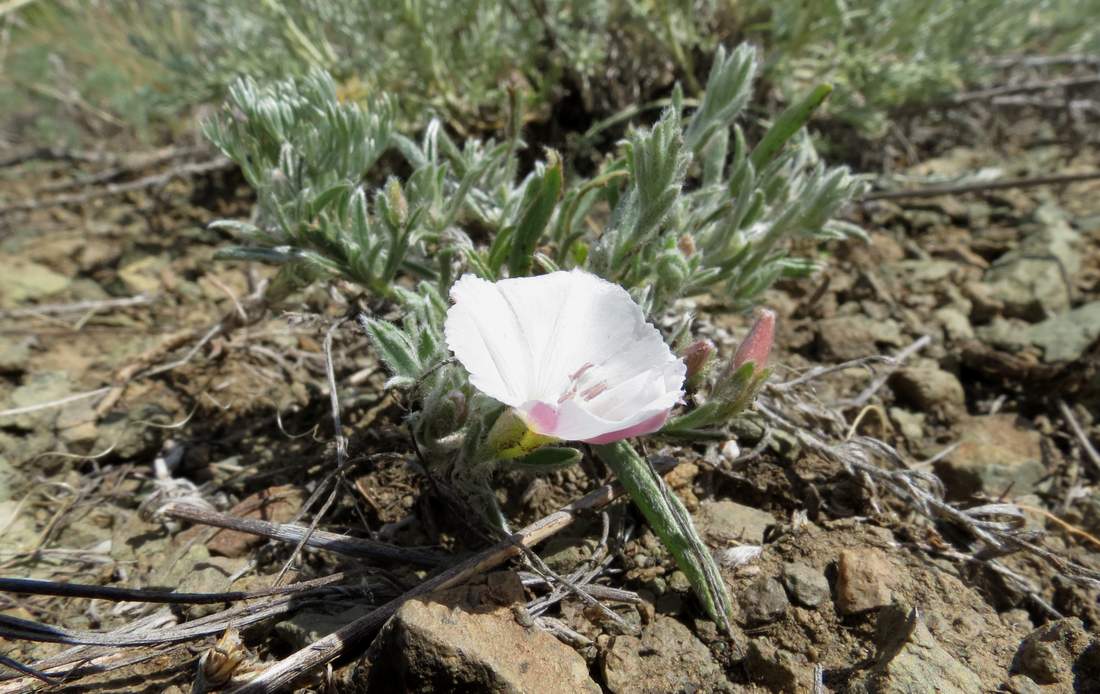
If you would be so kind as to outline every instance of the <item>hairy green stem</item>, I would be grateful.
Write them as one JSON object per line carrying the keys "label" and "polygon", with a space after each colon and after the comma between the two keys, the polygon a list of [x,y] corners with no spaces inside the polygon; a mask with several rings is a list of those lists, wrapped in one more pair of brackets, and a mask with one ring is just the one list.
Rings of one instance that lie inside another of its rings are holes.
{"label": "hairy green stem", "polygon": [[697,533],[686,510],[649,463],[639,455],[628,442],[618,442],[594,447],[599,458],[611,468],[620,482],[675,560],[679,568],[685,573],[711,619],[729,634],[732,604],[723,578],[710,552]]}

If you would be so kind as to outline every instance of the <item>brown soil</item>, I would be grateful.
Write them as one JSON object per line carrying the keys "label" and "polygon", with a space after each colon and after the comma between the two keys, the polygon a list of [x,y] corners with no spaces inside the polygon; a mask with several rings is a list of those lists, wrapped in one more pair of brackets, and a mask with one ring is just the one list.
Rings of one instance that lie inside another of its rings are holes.
{"label": "brown soil", "polygon": [[[201,592],[257,589],[271,585],[293,546],[191,526],[152,513],[167,495],[193,494],[239,516],[290,522],[335,462],[322,345],[326,326],[356,301],[351,287],[315,288],[266,313],[246,298],[271,270],[211,260],[226,238],[204,226],[214,218],[247,216],[251,199],[235,173],[222,171],[138,193],[0,216],[0,266],[9,275],[0,294],[0,410],[22,407],[111,386],[127,368],[151,355],[140,372],[187,358],[180,366],[130,382],[112,407],[96,412],[106,393],[0,419],[0,576]],[[745,542],[764,546],[760,558],[726,572],[738,609],[733,639],[721,637],[700,610],[668,556],[625,503],[615,504],[608,515],[611,561],[594,582],[639,593],[641,604],[609,603],[632,631],[569,596],[547,612],[585,640],[574,645],[597,685],[617,691],[811,691],[816,667],[830,691],[902,691],[907,678],[924,666],[942,680],[926,689],[1039,691],[1018,653],[1032,629],[1072,617],[1093,634],[1100,624],[1097,584],[1068,578],[1064,567],[1022,550],[994,558],[966,529],[943,519],[931,520],[889,490],[780,436],[755,457],[730,465],[712,444],[660,450],[684,463],[669,480],[693,513],[721,499],[771,514],[752,538],[739,516],[716,521],[705,537],[717,551]],[[814,380],[807,391],[859,435],[875,436],[900,450],[909,466],[939,474],[960,508],[1004,500],[1021,504],[1036,542],[1060,557],[1100,571],[1100,472],[1060,405],[1097,441],[1097,333],[1066,359],[1055,359],[1032,325],[1100,300],[1100,182],[1065,187],[857,205],[850,215],[871,233],[871,241],[822,248],[831,269],[818,277],[777,287],[766,298],[782,317],[774,383],[790,380],[809,367],[902,350],[926,334],[932,338],[860,406],[845,406],[873,381],[865,367],[845,370]],[[402,427],[403,402],[380,391],[385,377],[363,337],[349,324],[336,335],[334,358],[352,464],[321,529],[464,554],[484,546],[484,540],[422,472]],[[313,621],[284,614],[242,630],[247,668],[260,668],[309,642],[321,614],[350,614],[395,596],[425,577],[419,567],[360,561],[309,550],[290,573],[293,581],[368,566],[367,592],[300,607]],[[222,605],[173,607],[0,593],[0,615],[77,630],[107,631],[162,609],[166,625],[216,612]],[[74,683],[66,691],[188,691],[214,634]],[[910,167],[912,174],[960,173],[994,165],[1011,174],[1097,169],[1100,153],[1051,148],[956,150]],[[540,478],[502,478],[501,496],[517,524],[533,520],[595,487],[604,473],[588,464]],[[95,170],[82,165],[30,162],[0,173],[0,197],[10,202]],[[539,550],[559,574],[584,565],[601,535],[601,518],[592,518]],[[702,327],[730,351],[749,321],[708,296],[697,300]],[[793,588],[777,591],[796,562],[823,576],[828,595],[815,606],[799,605]],[[1086,652],[1041,691],[1097,691]],[[368,657],[302,686],[352,692],[372,665]],[[155,297],[141,305],[66,312],[27,312],[36,305],[111,300],[141,294]],[[0,654],[25,665],[61,652],[66,646],[9,639]],[[198,345],[210,326],[239,310],[249,314],[243,324]],[[890,641],[899,632],[931,635],[919,657]],[[45,686],[0,669],[0,692]],[[740,447],[750,449],[761,432],[745,424]],[[987,564],[993,559],[1027,583],[1030,591]],[[156,349],[189,330],[170,350]],[[527,600],[547,592],[529,585]]]}

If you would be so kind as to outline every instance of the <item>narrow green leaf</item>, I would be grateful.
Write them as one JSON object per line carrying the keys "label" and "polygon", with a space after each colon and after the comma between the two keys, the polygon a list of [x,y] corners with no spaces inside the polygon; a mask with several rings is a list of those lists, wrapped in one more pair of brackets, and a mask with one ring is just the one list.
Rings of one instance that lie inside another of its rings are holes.
{"label": "narrow green leaf", "polygon": [[554,150],[548,150],[546,165],[536,172],[527,185],[519,220],[512,240],[509,258],[509,268],[512,278],[529,274],[535,249],[552,216],[561,191],[563,180],[563,170],[561,158]]}
{"label": "narrow green leaf", "polygon": [[792,136],[807,123],[814,111],[819,107],[832,91],[832,85],[824,84],[813,89],[808,96],[784,110],[750,154],[750,160],[757,170],[761,169],[774,158]]}
{"label": "narrow green leaf", "polygon": [[314,218],[340,196],[347,194],[349,187],[346,183],[339,183],[325,190],[313,198],[309,205],[308,218]]}
{"label": "narrow green leaf", "polygon": [[510,226],[502,228],[493,240],[488,250],[487,257],[487,264],[495,276],[499,275],[500,270],[510,254],[513,238],[515,234],[515,227]]}

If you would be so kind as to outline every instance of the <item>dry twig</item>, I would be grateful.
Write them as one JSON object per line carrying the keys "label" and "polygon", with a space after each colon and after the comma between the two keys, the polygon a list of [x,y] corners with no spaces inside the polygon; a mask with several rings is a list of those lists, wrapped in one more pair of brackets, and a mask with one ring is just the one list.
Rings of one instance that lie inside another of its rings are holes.
{"label": "dry twig", "polygon": [[367,539],[356,538],[318,530],[309,533],[308,528],[298,525],[277,523],[269,521],[242,518],[207,510],[191,504],[170,502],[158,511],[164,515],[183,520],[253,534],[282,542],[298,544],[306,539],[304,546],[338,553],[347,556],[411,563],[423,566],[437,566],[449,560],[446,555],[422,549],[408,548]]}
{"label": "dry twig", "polygon": [[924,198],[978,192],[1009,189],[1027,188],[1052,185],[1063,185],[1100,179],[1100,170],[1082,173],[1001,179],[939,186],[910,190],[878,191],[867,194],[859,200],[863,203],[884,200]]}

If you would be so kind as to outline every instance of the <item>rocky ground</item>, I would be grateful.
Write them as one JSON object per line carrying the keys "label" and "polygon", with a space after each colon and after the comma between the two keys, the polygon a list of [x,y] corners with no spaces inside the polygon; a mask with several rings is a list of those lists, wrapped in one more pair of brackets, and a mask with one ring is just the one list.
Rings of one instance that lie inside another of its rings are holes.
{"label": "rocky ground", "polygon": [[[617,503],[538,546],[539,563],[513,563],[462,586],[406,602],[372,643],[300,686],[319,691],[671,691],[1030,692],[1100,692],[1100,460],[1095,451],[1100,383],[1100,182],[862,203],[848,213],[872,238],[829,248],[830,271],[767,294],[782,319],[775,372],[762,404],[799,423],[807,437],[791,433],[764,409],[734,427],[741,454],[723,441],[649,451],[679,463],[668,478],[722,562],[738,609],[732,638],[704,619],[684,577],[628,504]],[[294,546],[157,515],[166,498],[201,498],[238,517],[309,524],[298,515],[334,460],[322,345],[328,317],[344,314],[355,297],[348,287],[316,288],[276,311],[263,312],[249,298],[271,271],[211,260],[224,237],[204,227],[211,219],[247,215],[251,200],[235,172],[220,169],[128,193],[15,210],[13,203],[103,187],[89,181],[102,164],[28,160],[0,173],[0,576],[191,592],[248,591],[271,586]],[[200,691],[198,672],[211,688],[290,654],[424,580],[431,569],[307,550],[289,573],[290,582],[358,569],[342,590],[290,601],[269,617],[241,622],[234,666],[211,666],[220,632],[147,648],[82,651],[66,691]],[[486,544],[440,496],[418,464],[401,427],[403,403],[380,389],[385,377],[362,337],[349,325],[335,337],[333,355],[352,463],[321,529],[464,556]],[[164,630],[225,611],[223,603],[165,606],[0,592],[0,616],[97,634],[130,625]],[[1008,176],[1097,169],[1097,150],[1050,145],[1019,150],[956,148],[911,162],[898,174],[949,177],[974,171]],[[535,520],[600,484],[605,473],[588,463],[565,473],[502,479],[502,500],[518,525]],[[698,297],[701,329],[731,350],[749,323],[714,297]],[[38,664],[72,646],[10,638],[0,644],[1,663]],[[871,436],[884,444],[871,472],[829,451],[865,451]],[[0,692],[43,690],[47,684],[0,668]],[[176,165],[170,162],[115,174],[123,182]],[[931,473],[943,482],[943,497],[970,514],[943,512]],[[1015,538],[996,550],[979,536]],[[851,362],[848,367],[816,374],[811,369]],[[905,485],[921,479],[931,498]]]}

